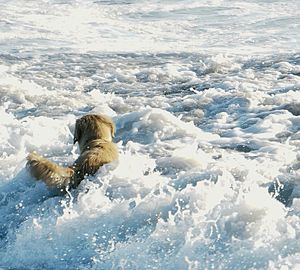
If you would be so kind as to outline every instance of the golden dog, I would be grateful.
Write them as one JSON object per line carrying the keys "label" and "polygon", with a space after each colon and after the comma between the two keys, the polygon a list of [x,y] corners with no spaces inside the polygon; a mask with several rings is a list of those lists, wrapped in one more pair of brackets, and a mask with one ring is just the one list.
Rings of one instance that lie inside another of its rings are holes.
{"label": "golden dog", "polygon": [[73,188],[77,187],[86,175],[94,175],[102,165],[106,164],[118,159],[118,150],[116,146],[112,141],[115,133],[115,125],[109,117],[101,115],[92,114],[84,116],[76,121],[74,136],[74,144],[78,142],[80,151],[80,155],[71,167],[62,167],[40,156],[34,152],[28,155],[26,165],[32,176],[38,180],[42,180],[50,187],[54,187],[62,189]]}

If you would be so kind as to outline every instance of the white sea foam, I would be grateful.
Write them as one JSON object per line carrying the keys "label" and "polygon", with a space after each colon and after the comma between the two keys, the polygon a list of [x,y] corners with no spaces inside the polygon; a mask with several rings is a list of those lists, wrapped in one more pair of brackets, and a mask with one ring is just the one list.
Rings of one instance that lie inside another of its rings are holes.
{"label": "white sea foam", "polygon": [[[298,1],[109,1],[68,1],[48,0],[41,3],[34,1],[0,1],[0,220],[0,268],[9,269],[234,269],[299,269],[300,233],[300,145],[299,8]],[[113,118],[117,127],[115,141],[118,146],[120,157],[118,161],[103,166],[96,174],[85,179],[78,188],[65,195],[59,195],[31,177],[24,168],[27,152],[35,151],[60,164],[71,164],[78,155],[77,146],[72,144],[75,119],[87,113],[105,113]]]}

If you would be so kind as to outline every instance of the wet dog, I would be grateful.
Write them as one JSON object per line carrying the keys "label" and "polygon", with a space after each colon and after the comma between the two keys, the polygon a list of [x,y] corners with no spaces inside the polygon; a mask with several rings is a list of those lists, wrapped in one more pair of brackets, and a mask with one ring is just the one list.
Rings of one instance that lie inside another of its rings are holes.
{"label": "wet dog", "polygon": [[80,155],[73,165],[68,167],[62,167],[40,156],[34,152],[28,155],[26,167],[27,167],[31,175],[38,180],[44,181],[49,187],[53,187],[61,189],[76,188],[86,175],[94,175],[102,165],[109,163],[118,159],[118,150],[116,146],[112,141],[115,133],[115,125],[109,117],[101,115],[92,114],[84,116],[76,121],[74,136],[74,144],[78,142],[80,151]]}

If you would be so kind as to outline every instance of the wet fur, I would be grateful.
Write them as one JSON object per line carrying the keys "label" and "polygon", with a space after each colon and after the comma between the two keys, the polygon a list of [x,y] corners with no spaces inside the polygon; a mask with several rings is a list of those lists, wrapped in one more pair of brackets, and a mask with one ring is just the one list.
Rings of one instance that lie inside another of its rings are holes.
{"label": "wet fur", "polygon": [[27,160],[27,167],[32,176],[38,180],[42,180],[50,187],[55,187],[61,189],[73,188],[77,187],[82,180],[87,175],[94,175],[100,167],[105,164],[118,159],[118,150],[116,146],[112,141],[115,133],[115,126],[111,119],[106,116],[93,114],[84,116],[76,121],[74,136],[74,144],[78,142],[80,151],[80,155],[71,167],[62,167],[40,156],[34,152],[28,155]]}

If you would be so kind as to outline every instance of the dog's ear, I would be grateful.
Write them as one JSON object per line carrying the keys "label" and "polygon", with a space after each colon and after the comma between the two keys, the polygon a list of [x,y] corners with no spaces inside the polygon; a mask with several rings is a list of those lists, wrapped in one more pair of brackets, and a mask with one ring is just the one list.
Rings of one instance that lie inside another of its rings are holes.
{"label": "dog's ear", "polygon": [[108,126],[110,130],[111,136],[113,138],[115,137],[115,133],[116,129],[115,125],[111,119],[109,118],[105,118],[105,122],[104,122],[106,126]]}
{"label": "dog's ear", "polygon": [[[108,127],[109,127],[110,130],[110,134],[113,139],[115,136],[116,128],[114,123],[110,117],[103,115],[96,115],[97,119],[102,126],[103,126],[103,124]],[[108,135],[107,133],[106,135]]]}
{"label": "dog's ear", "polygon": [[73,142],[75,145],[75,143],[80,141],[82,134],[83,119],[77,119],[76,121],[74,134],[74,138]]}
{"label": "dog's ear", "polygon": [[114,123],[112,121],[110,126],[111,130],[111,135],[113,139],[115,137],[116,127]]}

